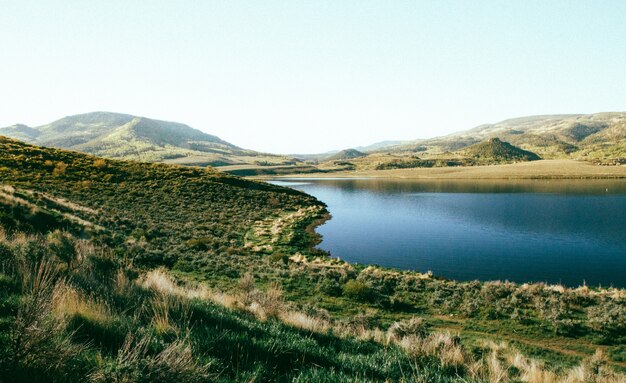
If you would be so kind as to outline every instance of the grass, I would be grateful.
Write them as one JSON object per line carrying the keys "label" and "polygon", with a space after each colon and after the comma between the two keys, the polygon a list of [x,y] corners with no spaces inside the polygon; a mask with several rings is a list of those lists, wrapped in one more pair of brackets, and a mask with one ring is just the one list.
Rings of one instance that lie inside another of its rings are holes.
{"label": "grass", "polygon": [[[0,376],[2,381],[379,381],[532,381],[530,375],[575,382],[574,373],[616,382],[611,369],[622,366],[625,292],[617,289],[569,289],[558,286],[446,281],[426,274],[347,264],[310,247],[318,240],[310,228],[326,217],[325,206],[311,197],[289,189],[245,180],[209,170],[108,160],[70,152],[35,147],[0,138],[0,206],[0,287]],[[505,339],[519,348],[499,344]],[[605,352],[593,359],[596,348]],[[519,350],[535,357],[517,356]]]}
{"label": "grass", "polygon": [[305,177],[322,178],[326,177],[357,178],[367,177],[374,178],[437,179],[566,179],[617,179],[626,178],[626,166],[606,166],[594,165],[588,162],[572,160],[539,160],[530,162],[483,166],[468,166],[378,170],[368,169],[345,172],[303,174],[297,177]]}
{"label": "grass", "polygon": [[[119,277],[130,265],[120,266],[114,279],[94,279],[102,274],[97,262],[86,262],[71,270],[50,254],[47,241],[34,235],[44,259],[23,259],[19,249],[23,240],[5,237],[1,243],[11,251],[10,257],[3,259],[5,268],[12,264],[14,271],[0,274],[11,287],[9,295],[17,294],[20,298],[13,310],[3,315],[15,318],[2,333],[0,375],[4,381],[140,382],[167,381],[204,382],[257,381],[261,382],[318,381],[374,382],[385,381],[411,382],[426,381],[451,382],[484,381],[495,382],[519,379],[526,382],[542,381],[535,377],[550,376],[553,381],[582,382],[569,376],[581,373],[585,377],[615,383],[621,379],[608,368],[606,358],[601,355],[572,369],[552,370],[503,343],[485,342],[477,346],[466,347],[457,336],[444,332],[431,332],[428,323],[418,317],[395,323],[386,330],[369,326],[366,320],[338,321],[298,311],[282,298],[281,288],[276,285],[264,290],[259,290],[250,274],[242,278],[236,291],[228,297],[203,285],[178,283],[163,269],[151,271],[135,278]],[[85,256],[99,257],[96,252]]]}

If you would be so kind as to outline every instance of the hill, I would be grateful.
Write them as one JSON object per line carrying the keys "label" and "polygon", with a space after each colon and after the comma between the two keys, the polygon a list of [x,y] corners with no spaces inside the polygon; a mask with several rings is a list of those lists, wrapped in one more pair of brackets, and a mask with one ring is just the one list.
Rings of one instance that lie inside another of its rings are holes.
{"label": "hill", "polygon": [[626,157],[626,112],[609,113],[535,116],[511,119],[493,124],[485,124],[472,129],[437,138],[405,142],[399,145],[388,146],[379,150],[395,153],[412,152],[422,155],[437,155],[448,152],[454,152],[480,142],[497,137],[525,150],[531,151],[546,159],[567,158],[592,160],[601,159],[612,159]]}
{"label": "hill", "polygon": [[358,150],[354,149],[345,149],[327,158],[326,160],[332,160],[330,161],[341,160],[347,160],[364,157],[366,156],[366,154]]}
{"label": "hill", "polygon": [[502,141],[498,138],[493,138],[488,141],[472,145],[463,150],[463,153],[467,156],[476,159],[482,163],[507,163],[517,161],[532,161],[541,159],[537,154],[524,150]]}
{"label": "hill", "polygon": [[0,129],[0,134],[39,145],[80,151],[103,157],[121,159],[132,159],[147,162],[168,162],[204,166],[214,166],[266,162],[281,164],[290,160],[284,157],[268,155],[240,148],[217,137],[192,128],[184,124],[110,112],[95,112],[91,113],[69,116],[39,127],[30,127],[19,125]]}

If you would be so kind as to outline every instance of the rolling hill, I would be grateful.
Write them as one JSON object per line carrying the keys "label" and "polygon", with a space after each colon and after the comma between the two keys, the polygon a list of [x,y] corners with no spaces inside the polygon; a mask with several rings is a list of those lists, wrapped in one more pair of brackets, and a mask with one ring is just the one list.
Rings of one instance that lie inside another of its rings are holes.
{"label": "rolling hill", "polygon": [[363,157],[367,156],[366,155],[366,154],[358,150],[354,149],[345,149],[327,158],[326,160],[348,160]]}
{"label": "rolling hill", "polygon": [[148,162],[168,162],[186,165],[213,166],[262,163],[281,164],[294,161],[284,157],[264,154],[240,148],[217,137],[180,123],[157,120],[125,114],[106,112],[95,112],[65,117],[48,124],[37,127],[30,127],[20,124],[0,129],[0,135],[6,136],[42,146],[76,150],[103,157],[119,159],[130,159]]}
{"label": "rolling hill", "polygon": [[485,124],[472,129],[437,138],[418,140],[385,147],[377,150],[393,153],[420,153],[420,156],[438,155],[448,152],[455,152],[481,142],[497,137],[525,150],[531,151],[546,159],[567,158],[591,160],[598,159],[613,159],[626,157],[626,113],[622,112],[608,113],[534,116],[511,119],[493,124]]}

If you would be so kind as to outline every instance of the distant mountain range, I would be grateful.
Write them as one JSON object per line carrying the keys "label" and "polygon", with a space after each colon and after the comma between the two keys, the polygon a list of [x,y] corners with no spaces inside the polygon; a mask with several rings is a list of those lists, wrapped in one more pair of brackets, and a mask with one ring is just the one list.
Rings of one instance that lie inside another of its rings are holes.
{"label": "distant mountain range", "polygon": [[125,114],[106,112],[95,112],[66,117],[48,124],[37,127],[30,127],[20,124],[0,129],[0,135],[6,136],[39,145],[80,151],[103,157],[156,162],[167,162],[184,164],[220,166],[260,162],[282,164],[291,160],[280,156],[268,155],[241,148],[214,136],[180,123],[157,120]]}

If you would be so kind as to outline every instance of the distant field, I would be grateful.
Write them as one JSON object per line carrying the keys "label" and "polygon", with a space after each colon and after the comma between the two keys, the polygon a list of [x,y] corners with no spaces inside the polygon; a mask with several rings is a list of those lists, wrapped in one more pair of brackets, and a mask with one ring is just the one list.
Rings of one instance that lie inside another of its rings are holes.
{"label": "distant field", "polygon": [[521,179],[544,178],[626,178],[626,166],[604,166],[594,165],[588,162],[571,160],[541,160],[512,164],[481,166],[459,167],[441,167],[381,170],[347,171],[324,173],[298,174],[298,177],[325,177],[329,178],[338,177],[352,178],[359,177],[385,178],[444,179]]}

